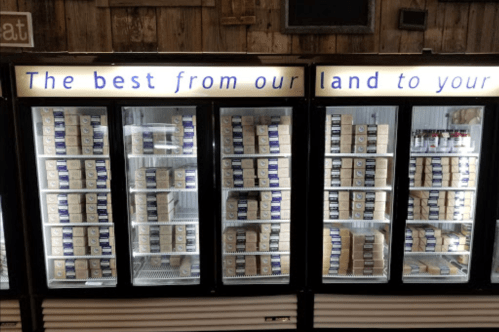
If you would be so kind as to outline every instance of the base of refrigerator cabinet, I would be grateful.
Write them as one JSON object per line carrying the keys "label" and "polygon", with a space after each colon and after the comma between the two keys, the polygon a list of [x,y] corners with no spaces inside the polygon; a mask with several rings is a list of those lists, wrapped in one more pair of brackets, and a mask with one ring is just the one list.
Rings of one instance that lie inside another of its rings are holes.
{"label": "base of refrigerator cabinet", "polygon": [[266,275],[244,276],[229,276],[231,277],[225,276],[223,278],[223,282],[225,285],[256,284],[289,284],[289,274],[281,274],[279,275]]}
{"label": "base of refrigerator cabinet", "polygon": [[388,283],[388,278],[386,274],[380,275],[359,275],[347,274],[345,275],[323,275],[323,283]]}
{"label": "base of refrigerator cabinet", "polygon": [[468,275],[462,271],[458,269],[458,273],[454,275],[434,275],[427,273],[412,274],[408,274],[403,276],[403,282],[406,283],[464,283],[468,282]]}
{"label": "base of refrigerator cabinet", "polygon": [[48,284],[48,288],[80,288],[88,286],[89,287],[115,287],[117,283],[116,277],[111,277],[107,278],[99,278],[77,279],[49,279]]}

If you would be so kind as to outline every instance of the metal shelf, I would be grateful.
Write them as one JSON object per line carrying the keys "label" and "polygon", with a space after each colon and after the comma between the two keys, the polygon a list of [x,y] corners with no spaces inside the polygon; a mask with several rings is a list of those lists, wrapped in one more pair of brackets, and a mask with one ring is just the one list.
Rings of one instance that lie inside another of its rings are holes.
{"label": "metal shelf", "polygon": [[186,276],[180,277],[180,267],[163,266],[165,267],[159,266],[160,267],[152,266],[149,264],[145,264],[138,272],[137,276],[133,279],[140,281],[151,280],[158,280],[173,279],[178,280],[195,279],[199,279],[199,276]]}
{"label": "metal shelf", "polygon": [[476,191],[476,188],[470,187],[409,187],[410,191],[428,191],[433,190],[452,191]]}
{"label": "metal shelf", "polygon": [[252,279],[271,278],[279,278],[288,277],[291,275],[289,274],[272,274],[270,275],[261,275],[245,276],[247,275],[241,276],[225,276],[222,278],[226,279],[231,280]]}
{"label": "metal shelf", "polygon": [[363,220],[345,219],[340,219],[334,220],[328,219],[324,219],[324,223],[350,223],[361,222],[378,223],[389,224],[390,222],[390,220]]}
{"label": "metal shelf", "polygon": [[48,257],[47,255],[47,259],[53,259],[51,260],[60,259],[114,259],[115,257],[115,255],[93,255],[73,256],[53,256],[49,255]]}
{"label": "metal shelf", "polygon": [[227,220],[224,216],[223,221],[225,223],[250,223],[248,224],[255,223],[290,223],[290,220],[283,219],[265,220]]}
{"label": "metal shelf", "polygon": [[458,255],[468,255],[471,253],[468,251],[464,251],[462,252],[405,252],[403,253],[407,256],[432,256],[453,255],[451,256]]}
{"label": "metal shelf", "polygon": [[383,275],[355,275],[351,274],[341,275],[323,275],[323,283],[388,283],[388,276],[384,273]]}
{"label": "metal shelf", "polygon": [[43,159],[90,159],[109,159],[109,155],[51,155],[40,154],[39,153],[38,158]]}
{"label": "metal shelf", "polygon": [[473,223],[473,220],[460,220],[462,221],[456,220],[406,220],[406,224],[419,224],[434,223],[438,223],[457,224],[462,224]]}
{"label": "metal shelf", "polygon": [[181,188],[183,189],[179,189],[172,187],[171,188],[157,189],[140,189],[130,188],[130,193],[152,193],[171,192],[192,192],[194,193],[198,191],[198,188],[191,189],[187,189]]}
{"label": "metal shelf", "polygon": [[40,191],[43,193],[110,193],[112,189],[41,189]]}
{"label": "metal shelf", "polygon": [[290,253],[290,251],[275,251],[271,252],[224,252],[223,255],[228,256],[250,255],[289,255]]}
{"label": "metal shelf", "polygon": [[114,226],[114,223],[59,223],[49,224],[45,223],[44,226],[47,227],[72,227],[91,226]]}
{"label": "metal shelf", "polygon": [[222,154],[222,158],[261,158],[286,157],[291,157],[291,153],[278,153],[273,154],[271,153],[269,154]]}
{"label": "metal shelf", "polygon": [[411,153],[410,157],[478,157],[480,153]]}
{"label": "metal shelf", "polygon": [[244,187],[240,188],[236,187],[231,187],[233,188],[223,188],[224,191],[276,191],[291,190],[291,188],[289,187]]}
{"label": "metal shelf", "polygon": [[150,253],[143,253],[133,252],[133,256],[135,257],[139,257],[158,256],[180,256],[195,255],[199,255],[199,252],[197,251],[195,252],[170,252]]}
{"label": "metal shelf", "polygon": [[403,277],[404,279],[423,278],[453,278],[468,277],[466,276],[468,275],[460,270],[458,270],[458,273],[454,275],[433,275],[428,273],[410,274],[404,274]]}
{"label": "metal shelf", "polygon": [[325,153],[325,157],[358,157],[363,158],[363,157],[367,158],[380,157],[392,157],[395,155],[392,153],[385,153],[381,154],[373,153]]}
{"label": "metal shelf", "polygon": [[324,187],[324,191],[337,191],[348,190],[367,191],[391,191],[393,187],[389,186],[385,186],[387,187]]}
{"label": "metal shelf", "polygon": [[171,159],[184,158],[197,158],[197,154],[185,155],[184,154],[180,155],[170,155],[152,154],[136,155],[132,154],[128,154],[128,158],[130,159],[143,158],[164,159],[173,158]]}
{"label": "metal shelf", "polygon": [[109,277],[107,278],[97,278],[77,279],[49,279],[49,283],[56,282],[102,282],[111,281],[115,281],[118,279],[115,277]]}
{"label": "metal shelf", "polygon": [[159,226],[178,225],[184,225],[197,224],[200,222],[197,220],[193,220],[189,221],[179,221],[159,222],[154,222],[142,223],[132,222],[132,227],[147,226]]}

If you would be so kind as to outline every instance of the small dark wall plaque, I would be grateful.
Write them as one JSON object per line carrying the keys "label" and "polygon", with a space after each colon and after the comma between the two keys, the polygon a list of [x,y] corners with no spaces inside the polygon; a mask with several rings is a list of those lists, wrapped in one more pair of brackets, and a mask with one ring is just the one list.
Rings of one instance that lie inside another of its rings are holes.
{"label": "small dark wall plaque", "polygon": [[375,17],[375,0],[346,0],[342,1],[332,0],[281,0],[281,6],[282,10],[281,19],[281,30],[283,33],[296,34],[370,34],[374,33]]}
{"label": "small dark wall plaque", "polygon": [[427,26],[427,20],[428,12],[427,10],[423,10],[407,8],[400,9],[399,29],[408,30],[418,30],[422,31],[426,30]]}

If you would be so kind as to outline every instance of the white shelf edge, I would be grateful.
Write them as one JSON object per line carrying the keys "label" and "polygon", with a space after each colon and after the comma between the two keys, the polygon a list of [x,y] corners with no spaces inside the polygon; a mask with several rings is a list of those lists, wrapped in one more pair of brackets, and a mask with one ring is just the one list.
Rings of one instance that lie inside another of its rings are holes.
{"label": "white shelf edge", "polygon": [[324,223],[346,223],[363,222],[380,223],[389,224],[390,222],[390,220],[362,220],[344,219],[333,220],[329,219],[324,219]]}
{"label": "white shelf edge", "polygon": [[71,227],[90,226],[104,226],[102,227],[109,226],[114,226],[114,223],[56,223],[52,224],[44,223],[44,226],[47,227]]}
{"label": "white shelf edge", "polygon": [[289,187],[243,187],[241,188],[237,187],[233,187],[231,188],[223,188],[224,191],[281,191],[286,190],[284,191],[291,190],[291,188]]}
{"label": "white shelf edge", "polygon": [[228,220],[224,218],[223,221],[225,223],[290,223],[290,220],[285,219],[279,220],[281,219],[267,220]]}
{"label": "white shelf edge", "polygon": [[375,153],[325,153],[325,157],[363,157],[367,158],[384,157],[393,157],[395,153],[379,153],[381,154]]}
{"label": "white shelf edge", "polygon": [[410,157],[478,157],[480,153],[411,153]]}
{"label": "white shelf edge", "polygon": [[434,190],[453,191],[476,191],[476,188],[472,187],[409,187],[409,190],[412,191],[430,191]]}
{"label": "white shelf edge", "polygon": [[43,193],[110,193],[112,189],[41,189],[40,191]]}
{"label": "white shelf edge", "polygon": [[142,223],[132,222],[132,227],[137,227],[141,225],[144,226],[159,226],[178,225],[184,225],[195,224],[199,224],[199,221],[171,221],[167,222],[152,222]]}
{"label": "white shelf edge", "polygon": [[438,223],[457,224],[462,224],[473,223],[473,220],[460,220],[462,221],[456,220],[406,220],[406,224],[417,224],[434,223]]}
{"label": "white shelf edge", "polygon": [[226,256],[230,256],[249,255],[289,255],[290,253],[290,251],[275,251],[273,252],[224,252],[223,255]]}
{"label": "white shelf edge", "polygon": [[288,277],[291,275],[289,274],[272,274],[270,275],[261,275],[245,276],[247,275],[241,276],[223,276],[224,279],[232,280],[245,279],[253,279],[272,278],[279,278]]}
{"label": "white shelf edge", "polygon": [[129,188],[130,193],[148,193],[167,192],[197,192],[198,190],[198,188],[190,189],[180,189],[172,187],[171,188],[157,189],[141,189]]}
{"label": "white shelf edge", "polygon": [[49,279],[49,283],[54,282],[100,282],[111,281],[115,281],[118,279],[115,277],[110,277],[106,278],[102,277],[104,278],[97,278],[77,279],[58,279],[52,278],[54,279]]}
{"label": "white shelf edge", "polygon": [[449,255],[453,255],[451,256],[458,255],[470,255],[470,252],[466,251],[462,252],[404,252],[404,255],[411,256],[416,256],[420,255],[427,256],[432,256]]}
{"label": "white shelf edge", "polygon": [[391,191],[393,187],[389,186],[384,186],[386,187],[324,187],[324,191],[340,191],[349,190],[368,191]]}
{"label": "white shelf edge", "polygon": [[263,158],[282,157],[291,157],[292,153],[280,153],[278,154],[222,154],[221,156],[222,160],[224,158]]}
{"label": "white shelf edge", "polygon": [[50,155],[40,154],[39,153],[38,158],[43,159],[108,159],[111,157],[108,155]]}
{"label": "white shelf edge", "polygon": [[162,158],[166,159],[171,158],[197,158],[197,154],[187,155],[181,154],[183,155],[171,155],[151,154],[147,154],[141,155],[129,154],[127,155],[129,159],[142,158]]}
{"label": "white shelf edge", "polygon": [[47,256],[47,259],[53,259],[51,260],[60,259],[114,259],[115,257],[115,255],[98,255],[93,256],[89,255],[79,256],[54,256],[51,255]]}
{"label": "white shelf edge", "polygon": [[323,278],[332,279],[386,279],[387,277],[387,275],[386,274],[380,275],[358,275],[348,274],[346,275],[323,275],[322,274]]}
{"label": "white shelf edge", "polygon": [[184,255],[182,256],[195,255],[199,255],[199,252],[170,252],[150,253],[143,253],[133,252],[133,256],[135,257],[154,256],[177,256]]}

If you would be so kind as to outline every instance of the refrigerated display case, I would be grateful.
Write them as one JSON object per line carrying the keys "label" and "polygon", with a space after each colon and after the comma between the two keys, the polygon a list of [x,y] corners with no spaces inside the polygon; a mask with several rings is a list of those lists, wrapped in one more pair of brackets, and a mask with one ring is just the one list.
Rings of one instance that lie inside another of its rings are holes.
{"label": "refrigerated display case", "polygon": [[499,283],[499,231],[499,220],[497,220],[496,223],[496,230],[495,243],[494,247],[493,258],[492,270],[491,279],[492,283]]}
{"label": "refrigerated display case", "polygon": [[111,175],[109,154],[107,112],[106,107],[71,107],[31,107],[33,123],[32,124],[38,176],[38,185],[46,275],[47,288],[69,288],[116,287],[116,270],[113,212],[111,201]]}
{"label": "refrigerated display case", "polygon": [[407,283],[466,283],[470,277],[470,257],[472,253],[475,221],[475,211],[483,128],[484,119],[484,106],[414,106],[412,112],[412,120],[409,173],[410,194],[408,204],[405,238],[403,281]]}
{"label": "refrigerated display case", "polygon": [[127,171],[128,205],[130,228],[130,238],[132,251],[133,285],[151,285],[200,284],[199,204],[196,109],[195,105],[181,107],[123,107],[123,132]]}
{"label": "refrigerated display case", "polygon": [[350,106],[340,107],[332,106],[326,108],[325,128],[323,242],[323,261],[322,265],[323,283],[374,283],[386,283],[389,279],[391,229],[393,221],[393,197],[397,118],[398,108],[394,106]]}
{"label": "refrigerated display case", "polygon": [[220,156],[222,191],[221,204],[222,228],[223,284],[289,284],[290,280],[291,222],[291,205],[292,127],[293,107],[256,107],[252,108],[236,107],[221,107],[220,112]]}

